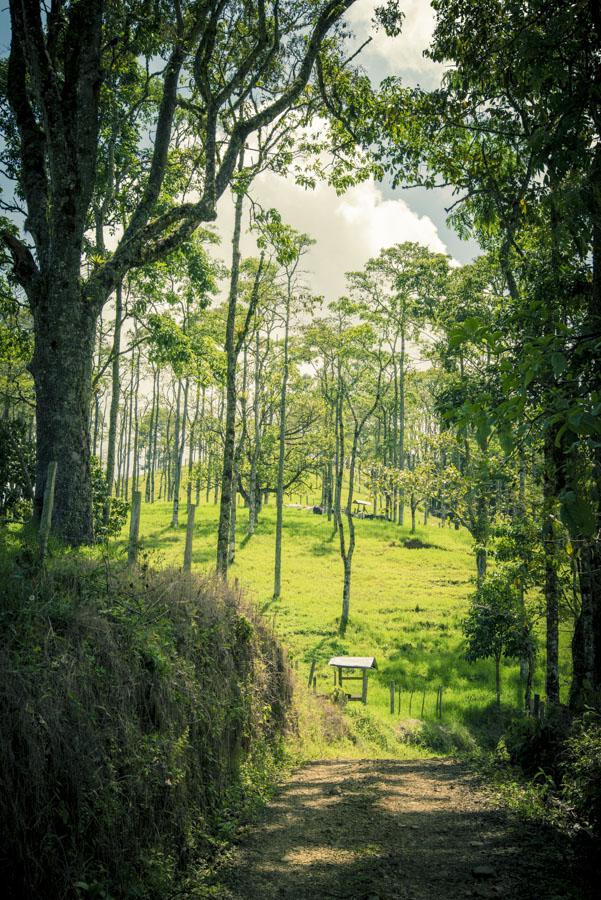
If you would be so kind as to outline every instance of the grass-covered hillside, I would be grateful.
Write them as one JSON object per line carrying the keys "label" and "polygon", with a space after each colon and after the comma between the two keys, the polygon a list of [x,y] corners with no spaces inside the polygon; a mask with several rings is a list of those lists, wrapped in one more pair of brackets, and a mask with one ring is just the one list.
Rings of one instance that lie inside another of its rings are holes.
{"label": "grass-covered hillside", "polygon": [[[350,624],[343,639],[337,633],[342,591],[342,570],[337,537],[332,538],[332,523],[306,509],[285,509],[282,598],[276,602],[272,600],[275,508],[267,505],[262,512],[257,532],[251,539],[246,536],[247,511],[239,506],[237,558],[230,572],[250,594],[288,648],[293,665],[299,669],[299,683],[305,685],[312,658],[316,658],[317,693],[329,693],[333,687],[333,675],[327,664],[330,655],[376,655],[378,672],[371,676],[367,710],[354,703],[346,708],[364,730],[371,731],[363,713],[386,734],[398,723],[398,706],[393,718],[389,713],[390,681],[401,687],[401,719],[411,716],[424,719],[435,719],[436,689],[443,687],[443,720],[481,728],[483,711],[494,703],[493,661],[468,662],[463,658],[461,624],[472,588],[474,565],[471,538],[465,531],[441,526],[436,518],[411,537],[408,527],[379,521],[357,520],[357,546],[354,558]],[[185,531],[185,513],[179,529],[171,529],[169,503],[143,504],[141,522],[143,552],[154,565],[182,565]],[[197,508],[192,566],[203,569],[214,567],[218,507],[210,503]],[[503,704],[518,707],[521,702],[517,663],[503,663]],[[414,548],[404,546],[413,536],[426,547]],[[385,740],[387,753],[393,752],[396,741]]]}

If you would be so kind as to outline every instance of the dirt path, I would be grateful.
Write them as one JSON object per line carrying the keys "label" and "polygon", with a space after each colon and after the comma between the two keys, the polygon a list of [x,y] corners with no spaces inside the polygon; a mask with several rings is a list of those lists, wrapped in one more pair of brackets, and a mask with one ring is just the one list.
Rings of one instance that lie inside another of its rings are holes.
{"label": "dirt path", "polygon": [[335,898],[350,900],[452,900],[468,897],[503,897],[509,900],[556,900],[580,896],[561,886],[563,863],[547,850],[545,838],[534,829],[520,833],[509,815],[497,809],[476,789],[473,778],[463,765],[449,760],[322,761],[302,768],[290,779],[267,809],[262,822],[248,834],[221,873],[222,886],[218,895],[225,900],[295,900]]}

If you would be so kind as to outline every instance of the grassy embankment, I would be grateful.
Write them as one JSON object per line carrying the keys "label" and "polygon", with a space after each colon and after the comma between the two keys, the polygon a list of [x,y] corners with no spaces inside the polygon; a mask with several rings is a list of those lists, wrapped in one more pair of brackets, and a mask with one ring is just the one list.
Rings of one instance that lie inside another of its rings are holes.
{"label": "grassy embankment", "polygon": [[[332,726],[331,740],[320,740],[315,729],[307,728],[305,753],[320,756],[356,755],[409,756],[428,754],[428,749],[399,743],[396,736],[400,717],[389,713],[389,685],[392,680],[402,688],[400,721],[408,717],[411,690],[411,718],[421,718],[425,691],[423,719],[434,722],[437,687],[443,687],[443,721],[469,743],[471,733],[481,737],[494,715],[494,680],[492,660],[469,663],[462,657],[461,623],[472,587],[474,565],[470,536],[463,530],[440,526],[436,518],[426,527],[418,527],[416,537],[431,547],[408,550],[403,541],[410,537],[409,527],[379,521],[357,520],[357,546],[354,558],[350,624],[343,639],[337,633],[342,587],[342,570],[337,537],[332,538],[332,527],[327,518],[298,509],[285,509],[282,598],[274,602],[272,595],[275,508],[272,503],[263,510],[257,532],[251,539],[246,536],[246,510],[239,506],[237,555],[230,577],[238,578],[288,649],[293,665],[298,668],[299,685],[305,685],[311,659],[316,657],[317,693],[329,694],[334,680],[326,662],[331,655],[376,655],[379,671],[370,677],[368,706],[354,703],[347,705],[346,727]],[[185,530],[185,510],[179,530],[170,528],[170,503],[158,502],[142,506],[141,527],[144,553],[153,566],[182,564]],[[214,567],[218,507],[211,502],[197,508],[193,560],[194,570]],[[503,704],[516,709],[522,705],[517,663],[503,663]],[[434,733],[430,751],[444,751],[444,738]],[[540,664],[535,689],[543,688]]]}

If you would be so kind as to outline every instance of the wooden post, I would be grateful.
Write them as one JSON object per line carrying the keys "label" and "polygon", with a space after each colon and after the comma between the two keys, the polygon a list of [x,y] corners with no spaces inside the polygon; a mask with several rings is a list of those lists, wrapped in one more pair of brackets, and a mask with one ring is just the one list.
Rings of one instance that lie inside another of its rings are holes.
{"label": "wooden post", "polygon": [[443,713],[443,688],[441,685],[440,690],[440,699],[439,704],[440,714],[440,718],[442,721]]}
{"label": "wooden post", "polygon": [[43,560],[46,554],[49,536],[51,529],[55,487],[57,467],[57,461],[51,461],[48,466],[46,482],[44,492],[42,512],[39,529],[39,540],[41,557]]}
{"label": "wooden post", "polygon": [[193,534],[194,530],[195,515],[196,505],[191,503],[188,506],[188,510],[185,545],[183,568],[183,572],[190,572],[192,563]]}
{"label": "wooden post", "polygon": [[314,658],[311,662],[310,671],[308,681],[308,688],[311,688],[313,682],[313,678],[316,665],[316,661]]}
{"label": "wooden post", "polygon": [[367,703],[367,699],[368,679],[367,671],[365,668],[362,673],[362,703],[365,704]]}
{"label": "wooden post", "polygon": [[141,491],[132,491],[132,500],[130,526],[129,534],[128,555],[128,565],[130,566],[135,564],[137,560],[139,528],[140,522],[141,498]]}
{"label": "wooden post", "polygon": [[401,709],[401,688],[399,685],[398,692],[398,714],[400,717]]}
{"label": "wooden post", "polygon": [[317,680],[315,675],[312,682],[313,691],[314,695],[316,692],[316,686]]}
{"label": "wooden post", "polygon": [[412,708],[412,700],[414,692],[413,688],[410,693],[409,708],[409,716],[411,716]]}
{"label": "wooden post", "polygon": [[534,697],[533,714],[536,719],[539,719],[540,715],[540,695],[535,692]]}
{"label": "wooden post", "polygon": [[424,714],[425,698],[426,693],[424,689],[422,698],[421,711],[420,718],[424,719],[423,718]]}
{"label": "wooden post", "polygon": [[390,714],[394,714],[395,704],[395,683],[390,681]]}

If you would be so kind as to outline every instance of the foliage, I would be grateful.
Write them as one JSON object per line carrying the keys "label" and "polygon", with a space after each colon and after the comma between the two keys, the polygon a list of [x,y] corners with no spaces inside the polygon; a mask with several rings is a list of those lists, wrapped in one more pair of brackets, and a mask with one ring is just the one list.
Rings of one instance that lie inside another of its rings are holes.
{"label": "foliage", "polygon": [[562,772],[561,793],[562,799],[573,812],[581,827],[587,830],[597,843],[601,845],[601,720],[598,714],[593,711],[589,711],[574,721],[570,734],[565,743],[562,762]]}
{"label": "foliage", "polygon": [[[93,510],[94,532],[96,541],[104,541],[119,534],[128,517],[130,505],[124,498],[115,496],[111,497],[107,480],[99,460],[95,457],[91,457],[91,472],[93,496]],[[110,504],[108,521],[105,521],[104,510],[110,497]]]}
{"label": "foliage", "polygon": [[497,680],[497,700],[500,704],[499,662],[502,656],[515,658],[526,657],[532,652],[532,639],[524,608],[516,588],[513,584],[509,583],[505,574],[501,572],[494,572],[486,577],[479,585],[476,593],[472,596],[469,612],[463,624],[463,628],[467,643],[466,658],[472,661],[483,658],[493,658],[496,664]]}
{"label": "foliage", "polygon": [[568,733],[569,721],[564,710],[551,708],[542,721],[527,715],[515,719],[509,726],[503,739],[511,763],[520,767],[524,774],[531,778],[541,775],[543,779],[548,776],[559,783],[561,770],[561,750]]}
{"label": "foliage", "polygon": [[30,512],[35,471],[35,451],[26,425],[22,420],[0,420],[0,514],[17,520]]}
{"label": "foliage", "polygon": [[1,584],[0,794],[4,884],[11,897],[75,897],[89,895],[158,899],[199,880],[203,863],[231,830],[237,814],[273,775],[272,762],[277,756],[290,696],[283,651],[236,593],[209,578],[183,577],[174,571],[123,570],[73,556],[54,559],[43,573],[28,570],[27,563],[4,558]]}

